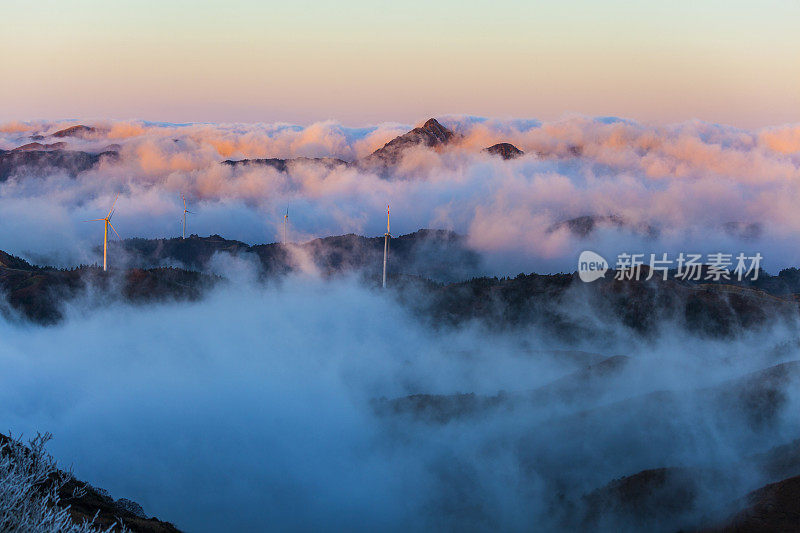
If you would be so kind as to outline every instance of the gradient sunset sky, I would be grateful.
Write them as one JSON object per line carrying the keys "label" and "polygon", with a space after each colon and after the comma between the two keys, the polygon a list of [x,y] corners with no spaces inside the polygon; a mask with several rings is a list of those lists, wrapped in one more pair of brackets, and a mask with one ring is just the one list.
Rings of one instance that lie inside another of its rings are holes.
{"label": "gradient sunset sky", "polygon": [[348,0],[335,2],[181,1],[5,1],[0,26],[0,120],[105,118],[221,122],[287,121],[301,124],[332,118],[351,125],[388,121],[413,122],[425,117],[453,114],[554,119],[570,113],[619,116],[665,124],[694,118],[749,128],[800,121],[800,2],[795,0],[630,2],[626,1],[382,1]]}

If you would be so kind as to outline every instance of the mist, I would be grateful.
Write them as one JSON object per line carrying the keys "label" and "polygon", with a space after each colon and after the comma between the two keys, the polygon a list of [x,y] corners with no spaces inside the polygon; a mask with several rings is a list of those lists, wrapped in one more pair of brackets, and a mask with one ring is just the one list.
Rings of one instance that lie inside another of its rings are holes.
{"label": "mist", "polygon": [[[348,276],[324,280],[307,274],[258,285],[243,276],[218,287],[199,302],[138,305],[79,300],[68,303],[64,322],[45,328],[0,320],[0,417],[14,434],[50,431],[57,437],[49,449],[62,464],[72,464],[78,477],[142,504],[146,511],[189,531],[245,530],[487,530],[560,529],[592,506],[584,496],[618,478],[652,468],[685,467],[698,491],[696,509],[664,518],[656,526],[665,532],[724,516],[725,505],[764,483],[767,478],[749,459],[800,436],[796,368],[777,381],[776,401],[756,418],[735,380],[800,357],[796,325],[774,322],[730,340],[703,339],[665,323],[658,338],[639,338],[620,327],[597,354],[589,337],[560,342],[534,328],[495,329],[476,321],[453,327],[431,324],[400,303],[392,292],[377,291]],[[404,410],[393,401],[415,394],[452,395],[460,392],[500,398],[500,408],[438,419],[427,410]],[[550,385],[620,353],[628,362],[608,374],[602,373],[581,393]],[[636,524],[610,511],[595,526],[602,530],[636,529]],[[575,302],[573,312],[591,322],[590,312]]]}
{"label": "mist", "polygon": [[[327,166],[309,159],[290,163],[285,172],[265,165],[228,166],[220,162],[248,158],[332,157],[353,163],[413,126],[392,122],[352,128],[331,120],[304,126],[285,124],[173,124],[136,121],[95,121],[95,132],[61,139],[70,149],[97,153],[111,148],[120,154],[72,177],[63,171],[22,169],[0,183],[0,248],[32,260],[60,266],[97,261],[103,227],[82,221],[104,216],[119,193],[115,224],[123,237],[160,237],[180,234],[181,193],[190,200],[189,232],[203,235],[216,234],[254,244],[281,240],[283,214],[289,208],[291,240],[301,241],[316,237],[348,233],[382,235],[385,205],[392,204],[394,234],[410,233],[422,227],[448,229],[467,236],[470,246],[484,256],[490,273],[502,275],[526,271],[550,272],[573,271],[578,253],[589,247],[612,261],[618,253],[762,253],[764,267],[773,272],[800,262],[794,239],[800,225],[795,207],[800,199],[800,138],[796,124],[751,131],[697,121],[659,127],[621,119],[569,116],[555,122],[451,116],[440,119],[461,136],[459,142],[446,150],[410,149],[388,175],[356,165]],[[11,149],[75,123],[65,122],[15,122],[0,126],[0,149]],[[512,142],[526,154],[508,162],[480,151],[496,142]],[[580,217],[593,217],[591,226],[576,232],[567,222]]]}
{"label": "mist", "polygon": [[[124,298],[125,267],[186,266],[170,255],[149,265],[147,256],[113,242],[109,275],[92,268],[73,271],[87,285],[66,295],[46,327],[27,322],[9,305],[0,319],[0,417],[14,435],[48,431],[57,436],[49,450],[82,479],[143,504],[145,511],[188,531],[331,530],[676,530],[716,524],[751,490],[800,473],[800,464],[780,460],[780,447],[800,439],[800,322],[794,301],[748,288],[735,306],[726,286],[641,285],[643,298],[616,299],[614,287],[576,283],[561,293],[503,279],[473,300],[456,297],[483,284],[439,285],[484,274],[573,272],[579,251],[591,248],[611,261],[617,253],[761,253],[768,271],[796,265],[800,166],[797,125],[750,131],[700,122],[655,126],[620,119],[571,116],[555,122],[454,116],[441,118],[458,140],[435,149],[411,145],[390,168],[368,167],[363,158],[412,126],[392,123],[350,128],[331,120],[304,126],[285,124],[177,124],[104,120],[65,138],[68,150],[113,154],[80,171],[20,166],[0,179],[0,249],[39,264],[69,267],[100,262],[103,225],[88,220],[104,217],[115,201],[114,225],[123,238],[180,236],[183,194],[190,210],[188,234],[218,235],[252,244],[280,241],[284,213],[289,212],[287,263],[292,271],[267,276],[257,253],[218,253],[202,264],[204,278],[183,292],[146,285],[137,298]],[[351,233],[383,235],[387,203],[391,205],[393,236],[431,227],[463,234],[449,253],[438,240],[414,239],[404,269],[390,270],[390,290],[377,290],[377,247],[357,241],[350,265],[329,273],[315,263],[313,246],[293,246],[317,237]],[[0,150],[9,150],[74,123],[41,121],[0,125]],[[24,292],[41,270],[30,269],[13,286],[16,295],[39,304],[58,294]],[[526,154],[506,161],[483,150],[498,142],[511,142]],[[286,157],[285,165],[225,164],[225,160]],[[646,501],[619,501],[626,483],[641,489]],[[508,299],[492,298],[492,290],[508,290]],[[535,303],[513,305],[536,292]],[[534,315],[515,321],[519,308]]]}

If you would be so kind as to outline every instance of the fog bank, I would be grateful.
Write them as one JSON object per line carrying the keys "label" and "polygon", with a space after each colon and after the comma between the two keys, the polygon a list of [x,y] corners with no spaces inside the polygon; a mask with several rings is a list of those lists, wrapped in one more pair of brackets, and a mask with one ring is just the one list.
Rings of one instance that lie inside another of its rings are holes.
{"label": "fog bank", "polygon": [[[724,470],[724,490],[710,491],[719,478],[698,476],[700,510],[663,520],[663,531],[676,530],[764,481],[748,457],[800,437],[795,374],[778,386],[779,394],[756,424],[738,399],[733,380],[779,363],[800,359],[797,340],[785,331],[768,327],[731,342],[704,340],[675,331],[647,341],[632,339],[603,354],[551,352],[568,349],[592,350],[581,338],[570,344],[548,345],[535,330],[492,332],[474,324],[459,328],[432,329],[395,302],[390,294],[365,288],[349,278],[324,281],[306,275],[275,285],[225,284],[199,302],[89,308],[84,302],[71,303],[64,324],[46,328],[0,322],[0,418],[12,432],[52,431],[56,437],[50,449],[62,463],[74,464],[77,476],[142,504],[146,511],[189,531],[288,529],[292,530],[557,529],[584,507],[582,496],[618,477],[661,466]],[[533,391],[549,400],[525,402],[440,423],[377,410],[375,400],[422,393],[495,395],[501,390],[510,398]],[[578,396],[564,388],[541,388],[618,353],[630,360]],[[609,518],[608,531],[620,525]]]}
{"label": "fog bank", "polygon": [[[329,120],[303,127],[287,124],[171,124],[136,121],[96,121],[95,132],[57,139],[71,149],[94,153],[111,148],[119,153],[119,159],[105,161],[73,178],[60,171],[21,170],[0,184],[0,248],[26,257],[63,265],[96,261],[103,228],[81,221],[104,216],[117,194],[121,194],[114,223],[123,236],[159,237],[179,235],[182,192],[190,201],[189,231],[203,235],[217,234],[255,244],[280,240],[284,212],[289,208],[291,240],[347,233],[382,235],[386,203],[392,205],[394,233],[409,233],[423,227],[451,229],[468,236],[471,246],[488,257],[494,273],[573,271],[578,253],[588,247],[612,259],[620,252],[763,253],[765,267],[773,272],[800,262],[795,242],[800,223],[795,206],[800,202],[800,137],[796,124],[751,131],[700,122],[653,126],[620,119],[573,116],[555,122],[451,116],[440,120],[461,135],[459,142],[442,150],[411,148],[387,175],[356,165],[330,166],[306,159],[289,164],[285,172],[266,165],[227,166],[220,162],[248,158],[339,158],[352,164],[413,126],[390,123],[351,128]],[[47,136],[73,122],[17,122],[0,127],[0,149],[12,149],[31,141],[33,134]],[[526,154],[509,162],[481,151],[497,142],[512,142]],[[567,224],[578,217],[592,217],[592,223]]]}

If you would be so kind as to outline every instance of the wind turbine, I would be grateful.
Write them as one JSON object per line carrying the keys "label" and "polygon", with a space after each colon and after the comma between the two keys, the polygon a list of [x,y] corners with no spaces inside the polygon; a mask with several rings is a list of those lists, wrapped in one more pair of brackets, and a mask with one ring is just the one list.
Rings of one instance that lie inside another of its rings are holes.
{"label": "wind turbine", "polygon": [[115,211],[115,205],[118,199],[119,195],[118,193],[113,204],[106,217],[104,218],[93,219],[88,221],[104,221],[104,232],[103,255],[103,270],[107,272],[107,260],[108,238],[108,231],[109,227],[110,227],[121,241],[121,238],[111,223],[111,219]]}
{"label": "wind turbine", "polygon": [[286,212],[284,217],[283,238],[283,244],[286,245],[287,241],[287,229],[289,216],[288,213],[288,207],[287,205]]}
{"label": "wind turbine", "polygon": [[384,250],[383,266],[383,270],[382,287],[385,288],[386,286],[387,262],[389,246],[389,239],[391,238],[390,231],[389,207],[387,204],[387,227],[385,235]]}
{"label": "wind turbine", "polygon": [[182,217],[182,239],[185,239],[186,227],[187,227],[186,220],[186,214],[195,214],[195,213],[188,210],[187,211],[185,197],[182,193],[181,196],[184,205]]}

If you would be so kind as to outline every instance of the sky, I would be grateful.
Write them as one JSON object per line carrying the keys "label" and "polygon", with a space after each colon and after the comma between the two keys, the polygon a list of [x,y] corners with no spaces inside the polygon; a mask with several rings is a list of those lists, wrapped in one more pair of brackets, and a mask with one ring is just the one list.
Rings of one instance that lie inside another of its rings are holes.
{"label": "sky", "polygon": [[190,122],[287,122],[306,124],[330,118],[351,125],[389,121],[412,123],[425,117],[452,114],[555,119],[571,113],[620,116],[653,123],[673,123],[696,119],[748,128],[800,122],[800,33],[796,32],[800,3],[795,1],[677,1],[671,2],[587,1],[383,1],[345,0],[337,2],[177,1],[121,1],[111,4],[94,0],[24,2],[4,0],[0,25],[0,120],[113,118]]}

